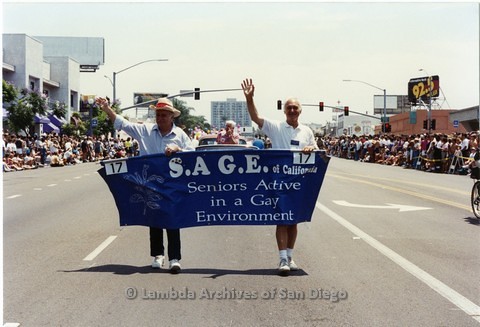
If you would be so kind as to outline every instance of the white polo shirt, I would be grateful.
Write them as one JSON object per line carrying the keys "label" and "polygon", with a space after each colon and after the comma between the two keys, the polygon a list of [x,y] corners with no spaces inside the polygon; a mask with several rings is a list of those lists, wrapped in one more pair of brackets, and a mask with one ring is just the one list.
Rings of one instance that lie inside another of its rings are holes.
{"label": "white polo shirt", "polygon": [[283,122],[265,119],[261,129],[270,139],[272,143],[272,149],[283,149],[302,150],[306,146],[313,146],[318,149],[317,143],[312,130],[307,125],[299,124],[296,129],[289,125],[284,120]]}

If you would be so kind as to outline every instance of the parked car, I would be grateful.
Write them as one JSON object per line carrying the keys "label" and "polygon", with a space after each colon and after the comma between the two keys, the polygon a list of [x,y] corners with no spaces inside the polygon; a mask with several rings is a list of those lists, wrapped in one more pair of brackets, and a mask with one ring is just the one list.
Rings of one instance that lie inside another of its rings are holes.
{"label": "parked car", "polygon": [[[199,146],[208,145],[216,145],[217,134],[209,134],[211,135],[206,135],[200,138],[199,141]],[[244,145],[248,144],[247,143],[246,139],[244,137],[240,136],[239,140],[239,144]]]}
{"label": "parked car", "polygon": [[201,151],[224,150],[232,150],[259,149],[255,146],[249,145],[244,137],[240,136],[239,140],[239,144],[217,144],[216,140],[217,136],[215,133],[211,135],[206,135],[200,138],[198,146],[196,147],[196,151]]}

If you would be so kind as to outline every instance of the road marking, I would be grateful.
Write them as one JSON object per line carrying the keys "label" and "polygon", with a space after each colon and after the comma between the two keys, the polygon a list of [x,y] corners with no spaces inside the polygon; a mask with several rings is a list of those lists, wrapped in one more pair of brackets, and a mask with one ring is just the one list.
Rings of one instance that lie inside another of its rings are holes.
{"label": "road marking", "polygon": [[37,191],[41,191],[43,189],[41,188],[34,188],[33,190]]}
{"label": "road marking", "polygon": [[14,195],[7,197],[7,199],[13,199],[19,197],[21,197],[21,194],[18,194]]}
{"label": "road marking", "polygon": [[417,192],[407,190],[396,187],[393,187],[364,180],[351,178],[333,174],[330,175],[330,176],[362,183],[369,185],[378,187],[384,189],[390,190],[401,193],[410,195],[432,201],[440,203],[443,205],[448,205],[469,211],[471,211],[471,207],[464,205],[451,201],[444,199],[437,198],[436,196],[431,196]]}
{"label": "road marking", "polygon": [[402,268],[414,276],[427,285],[474,319],[480,322],[480,307],[443,283],[414,264],[401,256],[369,235],[334,212],[318,202],[317,201],[316,207],[337,222],[357,236],[361,238],[367,243],[384,255]]}
{"label": "road marking", "polygon": [[350,207],[362,208],[383,209],[398,209],[400,213],[401,212],[410,211],[427,210],[433,208],[425,207],[421,207],[406,205],[387,203],[383,206],[379,205],[370,205],[354,204],[347,201],[341,200],[334,200],[333,202],[338,205]]}
{"label": "road marking", "polygon": [[51,184],[47,185],[47,187],[51,187],[59,185],[57,184]]}
{"label": "road marking", "polygon": [[[429,188],[435,190],[442,190],[447,191],[450,193],[455,193],[463,195],[470,195],[470,191],[466,192],[461,190],[452,189],[451,187],[444,187],[437,185],[432,185],[418,182],[414,182],[409,180],[401,179],[396,179],[388,177],[389,178],[384,178],[371,175],[362,175],[361,177],[369,180],[373,180],[393,182],[397,183],[423,187],[425,188]],[[358,177],[358,175],[354,174],[347,174],[345,175]],[[341,177],[338,175],[333,175],[336,177]]]}
{"label": "road marking", "polygon": [[20,326],[20,323],[14,323],[8,322],[4,324],[3,327],[16,327]]}
{"label": "road marking", "polygon": [[115,240],[117,236],[109,236],[105,241],[101,243],[98,247],[82,260],[86,261],[90,261],[92,260],[98,255],[111,243]]}

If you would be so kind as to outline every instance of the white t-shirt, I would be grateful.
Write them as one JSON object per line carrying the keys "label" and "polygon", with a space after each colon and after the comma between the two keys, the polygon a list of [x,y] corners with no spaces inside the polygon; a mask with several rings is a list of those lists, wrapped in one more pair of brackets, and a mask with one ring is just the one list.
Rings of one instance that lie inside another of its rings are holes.
{"label": "white t-shirt", "polygon": [[463,151],[468,149],[469,147],[469,142],[470,142],[468,138],[464,138],[461,143],[461,150]]}

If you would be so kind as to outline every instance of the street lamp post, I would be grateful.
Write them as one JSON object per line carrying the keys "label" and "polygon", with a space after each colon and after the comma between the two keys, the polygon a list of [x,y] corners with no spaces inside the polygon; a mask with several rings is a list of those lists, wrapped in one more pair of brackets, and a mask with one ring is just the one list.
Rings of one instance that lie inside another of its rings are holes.
{"label": "street lamp post", "polygon": [[89,136],[93,136],[93,126],[92,128],[93,112],[94,100],[93,98],[89,98],[88,100],[89,108],[89,121],[90,119],[89,126]]}
{"label": "street lamp post", "polygon": [[[431,133],[432,117],[431,111],[432,109],[432,89],[429,84],[429,101],[428,105],[427,118],[428,126],[427,126],[429,135]],[[421,68],[420,67],[419,71],[424,71],[430,78],[430,75],[425,69]]]}
{"label": "street lamp post", "polygon": [[[112,89],[114,85],[112,79],[106,75],[104,75],[105,78],[109,80],[112,86]],[[112,95],[113,97],[113,94]]]}
{"label": "street lamp post", "polygon": [[148,60],[142,61],[123,69],[117,72],[113,72],[113,80],[112,84],[113,88],[113,102],[115,102],[116,98],[116,75],[121,73],[134,67],[148,62],[159,61],[168,61],[168,59],[152,59]]}
{"label": "street lamp post", "polygon": [[345,82],[355,82],[362,83],[377,89],[383,91],[384,104],[383,109],[383,110],[382,131],[385,132],[385,124],[387,119],[386,114],[386,89],[382,88],[376,86],[371,84],[364,81],[358,80],[342,80]]}

